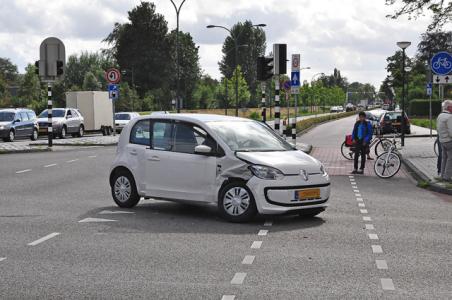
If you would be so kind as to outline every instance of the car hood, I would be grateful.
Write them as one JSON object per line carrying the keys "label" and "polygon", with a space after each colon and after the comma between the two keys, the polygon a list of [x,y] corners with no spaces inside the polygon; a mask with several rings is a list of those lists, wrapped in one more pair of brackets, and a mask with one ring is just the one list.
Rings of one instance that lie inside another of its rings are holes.
{"label": "car hood", "polygon": [[0,126],[12,125],[10,124],[13,122],[9,121],[0,121]]}
{"label": "car hood", "polygon": [[320,169],[321,163],[316,159],[299,150],[294,151],[286,151],[264,152],[237,152],[236,156],[241,159],[253,164],[262,165],[276,168],[283,172],[286,175],[299,175],[301,170],[305,170],[310,174],[319,174],[321,173]]}

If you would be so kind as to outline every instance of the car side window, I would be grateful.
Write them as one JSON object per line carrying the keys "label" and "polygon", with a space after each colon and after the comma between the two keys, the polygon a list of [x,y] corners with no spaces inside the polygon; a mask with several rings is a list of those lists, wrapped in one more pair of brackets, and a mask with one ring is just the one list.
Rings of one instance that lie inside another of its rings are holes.
{"label": "car side window", "polygon": [[71,113],[74,118],[79,117],[78,112],[75,110],[71,110]]}
{"label": "car side window", "polygon": [[34,112],[30,111],[31,112],[27,112],[29,120],[35,120],[36,118],[36,114]]}
{"label": "car side window", "polygon": [[152,149],[156,150],[165,151],[170,151],[172,147],[171,139],[172,135],[173,125],[171,122],[157,121],[156,120],[153,124],[152,129]]}
{"label": "car side window", "polygon": [[182,153],[195,154],[195,147],[199,145],[205,145],[210,147],[214,151],[216,151],[216,142],[202,129],[196,126],[192,126],[188,124],[180,123],[175,124],[174,144],[173,151]]}
{"label": "car side window", "polygon": [[21,114],[20,113],[16,113],[14,120],[15,122],[17,120],[21,122],[22,121]]}
{"label": "car side window", "polygon": [[71,110],[67,110],[66,117],[68,118],[72,118],[72,115]]}
{"label": "car side window", "polygon": [[24,122],[29,120],[28,116],[26,112],[22,112],[20,113],[22,121]]}
{"label": "car side window", "polygon": [[134,125],[131,131],[130,138],[130,143],[134,144],[145,145],[150,145],[150,121],[148,120],[141,120]]}

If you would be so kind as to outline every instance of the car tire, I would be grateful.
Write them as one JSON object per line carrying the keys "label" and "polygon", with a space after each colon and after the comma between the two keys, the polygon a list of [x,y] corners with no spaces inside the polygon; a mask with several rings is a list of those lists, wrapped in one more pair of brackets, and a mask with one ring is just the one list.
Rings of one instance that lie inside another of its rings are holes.
{"label": "car tire", "polygon": [[132,175],[129,171],[123,170],[119,170],[114,173],[112,178],[111,185],[111,191],[114,202],[121,208],[131,208],[137,205],[140,200],[140,196],[138,194],[135,181]]}
{"label": "car tire", "polygon": [[15,134],[14,130],[10,130],[9,134],[6,140],[9,142],[13,142],[15,139]]}
{"label": "car tire", "polygon": [[79,127],[78,134],[77,132],[76,136],[81,138],[82,137],[84,136],[84,127],[85,126],[81,125]]}
{"label": "car tire", "polygon": [[251,220],[257,213],[257,209],[254,197],[252,193],[249,189],[244,182],[237,181],[233,181],[233,182],[226,184],[221,190],[219,194],[218,205],[219,212],[221,216],[225,219],[230,222],[237,223],[247,222]]}
{"label": "car tire", "polygon": [[67,134],[67,131],[66,126],[63,126],[60,133],[59,134],[59,138],[61,139],[65,139]]}
{"label": "car tire", "polygon": [[37,129],[33,129],[33,133],[30,138],[31,138],[32,141],[34,141],[38,139],[38,131]]}
{"label": "car tire", "polygon": [[315,208],[313,209],[307,209],[303,211],[299,212],[299,216],[303,218],[312,218],[316,216],[326,210],[324,209],[326,208]]}

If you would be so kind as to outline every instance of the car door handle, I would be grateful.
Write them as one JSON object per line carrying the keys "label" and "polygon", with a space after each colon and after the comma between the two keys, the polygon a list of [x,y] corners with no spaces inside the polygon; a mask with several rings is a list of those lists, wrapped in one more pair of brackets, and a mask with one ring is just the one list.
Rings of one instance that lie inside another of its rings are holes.
{"label": "car door handle", "polygon": [[131,149],[130,154],[136,156],[137,155],[137,151],[136,150],[132,150]]}
{"label": "car door handle", "polygon": [[157,156],[153,156],[147,159],[150,161],[160,161],[160,158]]}

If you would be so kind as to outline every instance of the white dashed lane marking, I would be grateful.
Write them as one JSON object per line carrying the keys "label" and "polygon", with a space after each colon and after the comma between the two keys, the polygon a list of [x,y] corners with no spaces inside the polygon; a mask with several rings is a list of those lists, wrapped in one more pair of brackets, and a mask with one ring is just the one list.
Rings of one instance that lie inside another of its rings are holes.
{"label": "white dashed lane marking", "polygon": [[356,197],[362,197],[362,195],[360,194],[355,194]]}
{"label": "white dashed lane marking", "polygon": [[357,201],[363,201],[363,198],[358,198],[360,197],[356,198]]}
{"label": "white dashed lane marking", "polygon": [[243,282],[247,274],[245,273],[237,272],[239,273],[236,273],[231,281],[231,284],[238,285],[244,284],[243,283]]}
{"label": "white dashed lane marking", "polygon": [[77,222],[82,223],[88,223],[105,222],[116,222],[116,220],[107,219],[97,218],[87,218],[83,219]]}
{"label": "white dashed lane marking", "polygon": [[21,170],[16,172],[16,174],[20,174],[25,173],[32,171],[32,169],[24,169],[26,170]]}
{"label": "white dashed lane marking", "polygon": [[365,216],[364,218],[363,216],[363,221],[371,221],[372,220],[371,217],[369,217]]}
{"label": "white dashed lane marking", "polygon": [[6,257],[0,257],[0,262],[6,260]]}
{"label": "white dashed lane marking", "polygon": [[94,155],[90,155],[92,156],[88,156],[88,158],[96,158],[98,156]]}
{"label": "white dashed lane marking", "polygon": [[260,249],[262,245],[262,241],[254,241],[251,246],[252,249]]}
{"label": "white dashed lane marking", "polygon": [[372,252],[375,254],[379,254],[383,253],[382,246],[378,245],[374,245],[370,246],[372,247]]}
{"label": "white dashed lane marking", "polygon": [[30,246],[35,246],[50,239],[55,237],[61,234],[57,232],[53,232],[55,233],[52,233],[37,240],[27,244]]}
{"label": "white dashed lane marking", "polygon": [[265,221],[264,226],[268,227],[272,226],[272,221]]}
{"label": "white dashed lane marking", "polygon": [[374,240],[378,240],[379,239],[377,234],[368,234],[369,239]]}
{"label": "white dashed lane marking", "polygon": [[374,225],[372,224],[365,224],[366,231],[367,230],[375,230]]}
{"label": "white dashed lane marking", "polygon": [[66,163],[70,163],[78,161],[78,159],[72,159],[74,160],[70,160],[66,161]]}
{"label": "white dashed lane marking", "polygon": [[221,299],[222,300],[235,300],[235,295],[223,295]]}
{"label": "white dashed lane marking", "polygon": [[395,290],[395,289],[392,279],[388,278],[381,278],[381,283],[383,291],[384,290]]}
{"label": "white dashed lane marking", "polygon": [[268,230],[261,230],[258,232],[258,236],[266,236],[268,234]]}
{"label": "white dashed lane marking", "polygon": [[368,212],[368,210],[366,209],[360,209],[360,212],[363,214],[367,214]]}
{"label": "white dashed lane marking", "polygon": [[386,260],[376,260],[376,265],[378,269],[388,269],[388,266]]}
{"label": "white dashed lane marking", "polygon": [[255,257],[255,256],[250,255],[246,255],[242,262],[242,264],[249,265],[253,264]]}
{"label": "white dashed lane marking", "polygon": [[51,164],[43,166],[45,168],[47,168],[57,166],[57,165],[58,164],[55,163]]}
{"label": "white dashed lane marking", "polygon": [[352,192],[356,193],[360,193],[360,191],[359,190],[355,190]]}
{"label": "white dashed lane marking", "polygon": [[365,206],[365,204],[363,203],[358,203],[358,206],[364,208]]}

